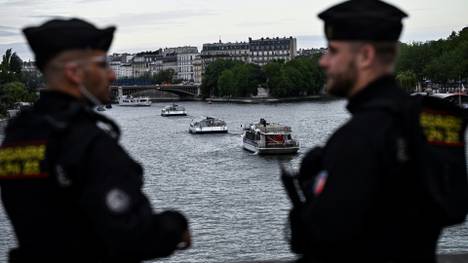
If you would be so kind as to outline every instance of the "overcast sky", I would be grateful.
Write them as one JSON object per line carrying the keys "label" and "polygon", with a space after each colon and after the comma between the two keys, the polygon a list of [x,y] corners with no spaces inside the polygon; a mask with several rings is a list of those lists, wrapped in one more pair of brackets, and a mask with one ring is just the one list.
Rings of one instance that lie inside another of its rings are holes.
{"label": "overcast sky", "polygon": [[[308,48],[325,46],[322,30],[324,25],[317,17],[317,13],[340,1],[322,0],[154,0],[70,0],[66,1],[50,0],[0,0],[0,51],[2,55],[7,48],[12,48],[25,60],[33,58],[20,31],[24,26],[40,24],[53,17],[78,17],[86,19],[102,27],[115,24],[118,28],[111,52],[133,52],[145,50],[154,50],[159,48],[192,45],[201,48],[202,44],[217,42],[221,36],[222,42],[247,41],[249,38],[293,36],[298,38],[298,48]],[[468,0],[388,0],[411,15],[404,21],[405,27],[402,37],[402,42],[423,41],[445,38],[453,31],[458,31],[468,25],[467,13],[468,7]]]}

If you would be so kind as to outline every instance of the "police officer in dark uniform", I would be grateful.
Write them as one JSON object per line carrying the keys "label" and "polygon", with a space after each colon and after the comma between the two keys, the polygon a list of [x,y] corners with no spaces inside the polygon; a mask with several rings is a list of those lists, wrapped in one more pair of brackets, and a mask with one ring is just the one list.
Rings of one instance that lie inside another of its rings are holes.
{"label": "police officer in dark uniform", "polygon": [[326,87],[328,93],[348,100],[347,108],[352,117],[333,134],[324,147],[316,147],[306,154],[300,168],[299,181],[308,200],[302,205],[296,206],[290,214],[292,236],[291,243],[293,251],[301,255],[303,262],[435,262],[437,241],[442,227],[437,219],[431,216],[431,208],[427,195],[421,188],[414,169],[410,166],[407,143],[401,119],[393,109],[403,108],[410,98],[398,85],[393,74],[398,50],[398,41],[402,28],[402,21],[407,15],[396,7],[378,0],[351,0],[336,5],[319,14],[319,18],[325,22],[325,32],[328,42],[328,50],[319,61],[327,76]]}
{"label": "police officer in dark uniform", "polygon": [[37,67],[42,71],[47,83],[47,89],[41,93],[40,98],[31,110],[25,111],[9,122],[0,151],[0,180],[2,201],[13,226],[18,242],[18,248],[13,249],[9,255],[10,262],[139,262],[143,260],[168,256],[178,249],[190,247],[190,237],[187,219],[181,213],[174,211],[154,212],[148,199],[142,192],[143,178],[143,168],[132,159],[118,143],[119,129],[114,122],[92,110],[95,105],[109,102],[109,84],[116,78],[106,61],[106,54],[112,41],[115,27],[100,29],[89,23],[79,19],[65,20],[52,20],[40,26],[25,28],[23,32],[35,54]]}

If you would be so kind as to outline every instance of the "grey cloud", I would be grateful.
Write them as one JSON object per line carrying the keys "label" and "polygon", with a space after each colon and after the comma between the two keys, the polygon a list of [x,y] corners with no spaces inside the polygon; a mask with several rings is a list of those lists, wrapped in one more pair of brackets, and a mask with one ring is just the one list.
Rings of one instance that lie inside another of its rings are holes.
{"label": "grey cloud", "polygon": [[[178,25],[183,25],[188,20],[193,17],[208,16],[215,15],[216,13],[212,11],[200,10],[178,10],[176,11],[169,11],[149,13],[142,13],[138,14],[124,13],[110,17],[95,17],[92,21],[100,21],[109,24],[117,24],[123,27],[147,26],[153,28],[160,25],[171,24],[171,26]],[[69,16],[57,15],[50,14],[46,15],[29,15],[26,17],[44,20],[53,19],[65,19],[70,18]],[[108,1],[106,0],[98,0],[101,1]]]}
{"label": "grey cloud", "polygon": [[16,27],[6,26],[0,26],[0,30],[18,30]]}
{"label": "grey cloud", "polygon": [[26,16],[30,18],[45,19],[43,20],[52,19],[64,19],[68,18],[68,17],[61,15],[28,15],[30,16]]}
{"label": "grey cloud", "polygon": [[7,6],[18,6],[31,5],[31,2],[33,1],[23,0],[7,0],[5,1],[0,1],[1,4]]}
{"label": "grey cloud", "polygon": [[426,11],[435,10],[434,8],[415,8],[417,9],[412,9],[408,10],[409,13],[416,12],[422,12]]}
{"label": "grey cloud", "polygon": [[16,36],[20,34],[20,30],[17,28],[9,26],[0,26],[0,37],[15,36]]}
{"label": "grey cloud", "polygon": [[0,30],[0,37],[15,36],[19,35],[20,34],[19,32],[15,32],[9,31]]}
{"label": "grey cloud", "polygon": [[20,57],[20,58],[24,60],[28,60],[33,59],[33,55],[27,44],[23,42],[16,42],[14,43],[4,44],[0,44],[0,55],[3,55],[7,49],[12,49],[12,51],[17,53]]}
{"label": "grey cloud", "polygon": [[255,27],[270,26],[282,24],[295,22],[297,20],[293,19],[283,19],[279,20],[274,19],[267,21],[246,21],[235,24],[236,26],[241,27],[250,27],[248,28]]}
{"label": "grey cloud", "polygon": [[272,21],[268,21],[254,22],[249,22],[245,21],[247,22],[242,22],[235,24],[236,26],[241,27],[249,27],[266,26],[271,26],[273,24]]}
{"label": "grey cloud", "polygon": [[34,7],[36,7],[43,4],[51,4],[51,1],[55,1],[53,0],[44,1],[40,0],[3,0],[5,1],[0,0],[0,6],[7,8],[9,8],[20,7],[24,9]]}
{"label": "grey cloud", "polygon": [[111,0],[77,0],[76,3],[89,3],[102,2],[106,2]]}
{"label": "grey cloud", "polygon": [[179,10],[175,11],[170,11],[149,13],[135,14],[124,13],[113,17],[101,18],[105,21],[109,23],[119,24],[123,26],[153,26],[153,24],[174,24],[175,20],[176,22],[181,23],[193,17],[208,16],[215,15],[216,13],[212,11],[200,10]]}

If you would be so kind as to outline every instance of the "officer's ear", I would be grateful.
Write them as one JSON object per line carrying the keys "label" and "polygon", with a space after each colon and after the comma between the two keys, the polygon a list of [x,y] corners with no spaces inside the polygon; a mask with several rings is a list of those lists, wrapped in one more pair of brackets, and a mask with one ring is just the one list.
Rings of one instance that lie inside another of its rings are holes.
{"label": "officer's ear", "polygon": [[356,61],[357,66],[361,69],[367,69],[371,67],[375,66],[376,55],[376,51],[374,46],[373,46],[369,43],[362,43],[359,48],[357,52]]}
{"label": "officer's ear", "polygon": [[80,66],[79,63],[75,62],[70,62],[65,64],[63,69],[64,77],[70,82],[76,85],[80,85],[83,81],[84,73],[83,67]]}

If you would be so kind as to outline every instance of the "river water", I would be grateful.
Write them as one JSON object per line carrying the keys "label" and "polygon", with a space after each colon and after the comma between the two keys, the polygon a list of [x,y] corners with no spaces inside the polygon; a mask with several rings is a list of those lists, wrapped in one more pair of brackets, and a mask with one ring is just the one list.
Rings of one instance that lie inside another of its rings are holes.
{"label": "river water", "polygon": [[[160,116],[160,110],[166,104],[157,102],[148,108],[131,108],[115,106],[104,113],[118,122],[123,132],[122,144],[134,158],[143,164],[145,171],[145,181],[144,190],[157,211],[169,208],[183,211],[190,221],[193,238],[193,247],[189,250],[176,253],[173,257],[157,262],[235,262],[253,260],[290,259],[294,258],[284,237],[284,231],[289,204],[279,180],[278,162],[290,162],[292,166],[297,167],[304,152],[315,145],[324,144],[328,136],[349,118],[344,101],[315,102],[249,105],[235,104],[209,104],[201,102],[183,102],[190,116],[165,118]],[[245,151],[241,147],[241,124],[257,122],[260,118],[292,126],[294,137],[300,141],[301,148],[297,156],[258,156]],[[226,121],[229,127],[229,134],[193,135],[188,133],[188,126],[192,118],[206,115],[218,117]],[[440,242],[439,249],[441,253],[468,251],[468,225],[448,229]],[[16,245],[10,225],[0,206],[0,262],[4,261],[7,251]]]}

